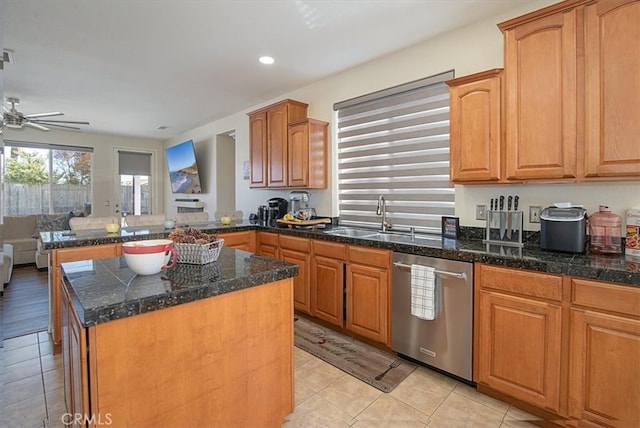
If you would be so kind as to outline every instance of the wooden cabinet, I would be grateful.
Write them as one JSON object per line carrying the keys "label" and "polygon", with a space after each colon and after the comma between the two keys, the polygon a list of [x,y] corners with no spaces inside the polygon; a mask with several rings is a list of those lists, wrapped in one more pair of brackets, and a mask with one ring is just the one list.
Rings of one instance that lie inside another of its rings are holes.
{"label": "wooden cabinet", "polygon": [[478,348],[476,354],[477,364],[476,381],[493,389],[546,410],[560,412],[561,394],[562,322],[562,276],[557,276],[477,264],[476,268],[475,283],[477,294],[476,317],[476,331]]}
{"label": "wooden cabinet", "polygon": [[311,314],[310,281],[310,239],[283,235],[279,235],[280,256],[283,261],[298,265],[299,271],[298,276],[294,278],[294,309],[303,312],[307,314]]}
{"label": "wooden cabinet", "polygon": [[70,422],[82,414],[81,422],[89,421],[88,426],[106,425],[142,427],[163,426],[280,426],[294,409],[293,357],[292,280],[282,280],[82,328],[62,282],[57,286],[64,297],[65,318],[68,322],[64,340],[65,394],[68,416],[63,422]]}
{"label": "wooden cabinet", "polygon": [[219,235],[224,241],[224,246],[249,252],[255,252],[256,248],[256,231],[241,231],[243,232],[220,233]]}
{"label": "wooden cabinet", "polygon": [[452,182],[460,183],[471,182],[496,182],[502,178],[502,123],[501,119],[502,69],[496,69],[447,81],[450,88],[450,178]]}
{"label": "wooden cabinet", "polygon": [[572,419],[592,422],[601,426],[625,427],[640,426],[640,412],[637,407],[640,402],[640,289],[631,287],[574,278],[571,282],[571,336],[569,378],[569,415]]}
{"label": "wooden cabinet", "polygon": [[311,314],[330,323],[340,327],[344,327],[344,271],[346,256],[346,245],[318,240],[312,240],[311,276]]}
{"label": "wooden cabinet", "polygon": [[640,177],[640,144],[637,139],[640,134],[640,55],[640,0],[601,0],[584,7],[585,37],[585,149],[585,177]]}
{"label": "wooden cabinet", "polygon": [[257,239],[256,250],[257,254],[276,259],[279,259],[279,253],[278,234],[266,232],[257,232]]}
{"label": "wooden cabinet", "polygon": [[263,111],[261,112],[252,114],[249,119],[250,132],[250,144],[249,148],[250,166],[250,188],[262,188],[267,187],[267,123],[267,113]]}
{"label": "wooden cabinet", "polygon": [[348,263],[346,267],[346,328],[359,335],[390,346],[390,307],[389,303],[391,255],[391,251],[355,246],[348,246]]}
{"label": "wooden cabinet", "polygon": [[327,141],[328,123],[313,119],[306,120],[289,126],[288,135],[288,187],[317,188],[326,188],[328,183],[327,175],[328,171],[328,156]]}
{"label": "wooden cabinet", "polygon": [[505,118],[506,178],[512,180],[557,179],[577,177],[577,128],[578,82],[577,17],[576,0],[555,5],[498,25],[504,34],[505,48],[504,66],[505,72]]}
{"label": "wooden cabinet", "polygon": [[288,125],[307,119],[307,104],[288,99],[259,110],[249,113],[250,135],[249,145],[251,172],[250,187],[255,188],[268,187],[279,188],[288,186]]}
{"label": "wooden cabinet", "polygon": [[53,331],[54,353],[59,353],[62,340],[62,317],[61,313],[62,309],[61,305],[62,297],[60,293],[60,288],[55,284],[60,284],[61,278],[61,263],[87,260],[117,257],[121,256],[121,243],[116,244],[110,244],[80,247],[66,248],[55,249],[51,251],[51,280],[52,288],[51,304]]}
{"label": "wooden cabinet", "polygon": [[[89,415],[89,400],[87,354],[87,347],[86,332],[71,305],[71,301],[66,289],[57,284],[61,297],[62,347],[64,382],[64,395],[67,411],[70,415]],[[72,426],[81,426],[77,418],[68,418]]]}

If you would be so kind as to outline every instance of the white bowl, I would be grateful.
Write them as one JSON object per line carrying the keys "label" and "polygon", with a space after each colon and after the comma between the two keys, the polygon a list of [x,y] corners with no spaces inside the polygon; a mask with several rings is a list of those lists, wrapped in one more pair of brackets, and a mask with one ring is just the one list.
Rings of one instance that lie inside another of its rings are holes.
{"label": "white bowl", "polygon": [[151,275],[159,273],[161,270],[173,267],[177,262],[177,253],[172,240],[164,239],[150,240],[127,242],[122,245],[124,256],[128,266],[132,271],[140,275]]}

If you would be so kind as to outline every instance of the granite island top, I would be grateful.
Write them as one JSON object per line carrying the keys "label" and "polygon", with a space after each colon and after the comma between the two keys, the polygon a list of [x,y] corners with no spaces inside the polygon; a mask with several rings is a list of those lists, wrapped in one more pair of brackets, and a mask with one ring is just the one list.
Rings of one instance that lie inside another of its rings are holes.
{"label": "granite island top", "polygon": [[223,248],[216,262],[203,265],[178,264],[174,267],[157,274],[144,276],[136,274],[128,268],[124,257],[63,263],[61,266],[72,303],[84,327],[132,316],[252,287],[293,277],[298,274],[298,266],[281,261],[230,248]]}
{"label": "granite island top", "polygon": [[[326,232],[331,230],[331,225],[324,229],[316,229],[270,227],[246,221],[225,225],[218,222],[191,225],[200,229],[217,233],[227,233],[248,230],[257,230],[303,237],[385,249],[421,255],[471,262],[478,262],[550,273],[569,275],[582,278],[614,282],[626,285],[640,286],[640,259],[624,255],[606,256],[593,255],[588,253],[578,254],[553,252],[541,250],[539,244],[535,243],[526,244],[523,249],[496,245],[487,245],[482,242],[482,234],[469,234],[457,240],[446,240],[434,235],[429,240],[427,236],[416,235],[419,239],[411,240],[409,236],[400,236],[396,239],[383,240],[375,238],[363,238],[332,235]],[[165,238],[170,232],[161,226],[150,227],[123,228],[118,233],[110,234],[103,230],[79,231],[75,232],[61,231],[40,233],[44,249],[50,249],[124,242],[133,240]]]}

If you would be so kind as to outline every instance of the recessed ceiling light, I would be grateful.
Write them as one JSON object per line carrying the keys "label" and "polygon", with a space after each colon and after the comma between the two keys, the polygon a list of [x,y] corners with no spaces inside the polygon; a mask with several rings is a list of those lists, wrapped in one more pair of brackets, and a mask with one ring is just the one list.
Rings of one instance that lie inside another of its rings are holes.
{"label": "recessed ceiling light", "polygon": [[269,65],[274,63],[275,61],[276,60],[272,57],[268,56],[262,56],[259,58],[259,62],[260,62],[263,64]]}

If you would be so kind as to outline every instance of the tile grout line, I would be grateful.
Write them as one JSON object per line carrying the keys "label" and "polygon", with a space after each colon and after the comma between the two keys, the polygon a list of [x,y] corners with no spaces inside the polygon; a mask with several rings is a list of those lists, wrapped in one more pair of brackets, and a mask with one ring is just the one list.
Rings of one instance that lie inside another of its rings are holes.
{"label": "tile grout line", "polygon": [[44,378],[44,372],[42,362],[42,354],[39,337],[38,333],[36,333],[36,337],[38,341],[38,350],[40,370],[41,379],[43,392],[45,412],[44,413],[43,426],[45,425],[45,421],[49,420],[48,410],[47,395]]}

